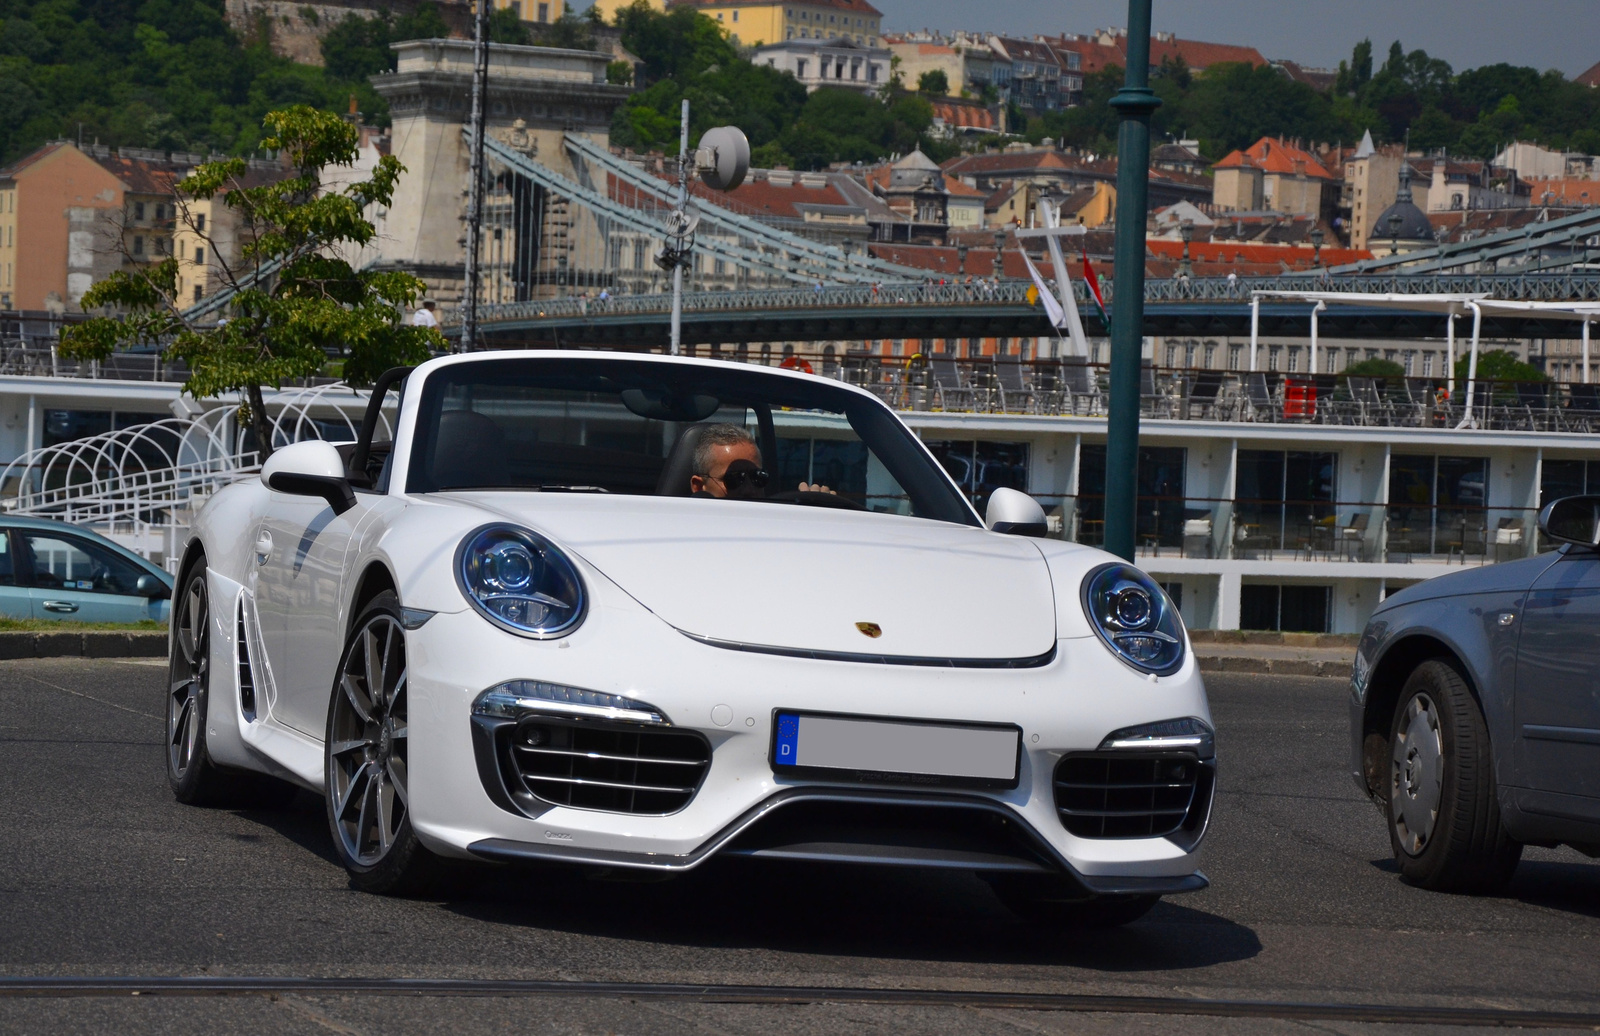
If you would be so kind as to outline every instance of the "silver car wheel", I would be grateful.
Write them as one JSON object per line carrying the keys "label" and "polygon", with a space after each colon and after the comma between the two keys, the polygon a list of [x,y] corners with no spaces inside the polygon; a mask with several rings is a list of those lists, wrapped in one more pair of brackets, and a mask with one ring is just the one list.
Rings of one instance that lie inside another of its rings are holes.
{"label": "silver car wheel", "polygon": [[407,756],[406,661],[404,632],[399,622],[387,614],[376,614],[357,632],[341,671],[335,694],[327,744],[330,812],[348,859],[363,867],[371,867],[388,855],[405,818],[407,806]]}
{"label": "silver car wheel", "polygon": [[1412,857],[1421,854],[1428,845],[1436,824],[1442,795],[1443,751],[1438,708],[1426,693],[1417,693],[1408,703],[1392,747],[1390,804],[1394,827],[1401,848]]}
{"label": "silver car wheel", "polygon": [[207,596],[204,569],[191,578],[179,603],[179,614],[173,628],[173,643],[169,667],[170,688],[167,727],[170,772],[175,779],[182,780],[196,761],[196,752],[200,739],[209,673],[209,641]]}

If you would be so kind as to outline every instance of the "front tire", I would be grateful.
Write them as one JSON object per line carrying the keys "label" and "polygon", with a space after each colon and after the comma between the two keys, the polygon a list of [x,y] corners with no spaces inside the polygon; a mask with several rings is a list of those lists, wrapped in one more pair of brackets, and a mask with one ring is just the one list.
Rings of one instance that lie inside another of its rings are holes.
{"label": "front tire", "polygon": [[1506,835],[1499,810],[1492,749],[1484,718],[1459,668],[1444,659],[1432,659],[1415,668],[1405,684],[1390,728],[1387,815],[1392,848],[1404,881],[1432,890],[1482,894],[1497,892],[1508,883],[1520,859],[1523,846]]}
{"label": "front tire", "polygon": [[358,619],[346,644],[332,692],[325,740],[326,810],[336,851],[357,889],[380,894],[403,895],[425,891],[439,875],[440,861],[421,844],[410,823],[408,775],[409,742],[405,636],[398,599],[392,592],[383,592],[371,602]]}
{"label": "front tire", "polygon": [[1132,923],[1147,914],[1160,900],[1160,895],[1113,894],[1085,897],[1078,887],[1058,878],[1032,875],[998,875],[990,879],[991,887],[998,899],[1012,912],[1024,920],[1070,928],[1091,929],[1109,929]]}

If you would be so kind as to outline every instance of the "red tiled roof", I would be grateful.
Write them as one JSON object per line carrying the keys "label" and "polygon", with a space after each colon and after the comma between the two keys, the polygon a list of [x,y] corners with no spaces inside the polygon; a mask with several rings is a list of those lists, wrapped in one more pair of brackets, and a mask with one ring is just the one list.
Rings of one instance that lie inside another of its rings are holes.
{"label": "red tiled roof", "polygon": [[1151,42],[1150,61],[1152,65],[1160,65],[1163,61],[1181,56],[1188,67],[1198,71],[1222,63],[1242,63],[1257,67],[1267,64],[1266,59],[1253,47],[1214,43],[1173,38],[1165,39],[1154,38]]}
{"label": "red tiled roof", "polygon": [[933,115],[949,126],[994,130],[999,127],[993,110],[978,104],[965,104],[950,100],[943,100],[932,103]]}
{"label": "red tiled roof", "polygon": [[[1069,52],[1077,53],[1081,59],[1079,68],[1070,70],[1076,74],[1091,75],[1110,67],[1125,67],[1125,53],[1117,46],[1103,45],[1093,40],[1058,37],[1048,40],[1052,49],[1063,54]],[[1068,68],[1065,58],[1059,60],[1063,68]]]}
{"label": "red tiled roof", "polygon": [[189,167],[142,159],[126,158],[114,154],[109,157],[94,159],[98,164],[122,181],[128,191],[137,194],[172,194],[174,186],[188,171]]}
{"label": "red tiled roof", "polygon": [[19,159],[9,167],[0,168],[0,178],[10,178],[40,161],[44,158],[67,145],[64,140],[44,145],[33,152]]}
{"label": "red tiled roof", "polygon": [[[1535,179],[1531,178],[1526,181],[1532,188],[1531,202],[1535,207],[1550,204],[1580,207],[1600,206],[1600,181],[1587,179],[1565,178]],[[1546,201],[1547,194],[1552,196]]]}
{"label": "red tiled roof", "polygon": [[1216,169],[1256,167],[1267,173],[1287,175],[1303,174],[1315,178],[1332,180],[1336,178],[1310,152],[1277,138],[1264,137],[1249,148],[1232,152],[1211,168]]}
{"label": "red tiled roof", "polygon": [[[1283,245],[1244,244],[1228,241],[1214,244],[1195,242],[1190,246],[1191,261],[1230,264],[1246,263],[1275,264],[1282,261],[1293,267],[1310,267],[1315,251],[1310,247]],[[1373,258],[1371,251],[1333,247],[1324,247],[1321,251],[1322,262],[1326,265],[1338,265]],[[1146,243],[1147,250],[1154,258],[1181,260],[1184,246],[1180,240],[1150,239]]]}
{"label": "red tiled roof", "polygon": [[1600,63],[1597,63],[1586,71],[1575,78],[1574,82],[1592,87],[1600,87]]}
{"label": "red tiled roof", "polygon": [[973,175],[1050,168],[1064,170],[1075,168],[1075,164],[1059,152],[1052,149],[1039,148],[1022,151],[967,155],[947,161],[943,166],[946,175]]}
{"label": "red tiled roof", "polygon": [[959,197],[978,198],[988,198],[987,193],[968,185],[959,179],[952,177],[945,177],[945,187],[950,195]]}

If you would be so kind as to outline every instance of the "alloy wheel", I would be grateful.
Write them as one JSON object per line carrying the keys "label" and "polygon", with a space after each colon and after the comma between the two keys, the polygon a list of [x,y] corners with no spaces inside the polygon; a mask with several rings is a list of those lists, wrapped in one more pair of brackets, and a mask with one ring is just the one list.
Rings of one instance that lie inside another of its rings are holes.
{"label": "alloy wheel", "polygon": [[404,630],[390,614],[376,614],[354,636],[340,672],[330,720],[328,747],[328,795],[334,826],[348,859],[365,868],[382,861],[396,841],[407,811],[407,755],[406,664]]}
{"label": "alloy wheel", "polygon": [[1417,693],[1408,702],[1391,751],[1391,814],[1397,839],[1402,849],[1412,856],[1422,853],[1428,845],[1437,822],[1442,793],[1443,769],[1443,750],[1438,708],[1426,693]]}
{"label": "alloy wheel", "polygon": [[175,779],[181,780],[197,762],[196,756],[201,737],[209,679],[209,622],[205,574],[203,569],[191,578],[179,603],[179,614],[174,625],[173,646],[169,669],[170,683],[167,724],[169,769]]}

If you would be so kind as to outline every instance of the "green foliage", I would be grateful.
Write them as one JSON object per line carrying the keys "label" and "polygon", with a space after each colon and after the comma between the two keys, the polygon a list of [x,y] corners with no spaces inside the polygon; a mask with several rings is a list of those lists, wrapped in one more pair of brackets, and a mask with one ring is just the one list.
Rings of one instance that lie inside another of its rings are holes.
{"label": "green foliage", "polygon": [[918,90],[921,94],[945,97],[950,91],[948,76],[942,69],[935,69],[920,74],[918,82]]}
{"label": "green foliage", "polygon": [[[1496,349],[1480,351],[1476,374],[1479,381],[1509,381],[1542,382],[1550,380],[1546,374],[1533,365],[1518,360],[1514,354],[1505,350]],[[1458,357],[1455,366],[1455,378],[1459,384],[1464,384],[1469,375],[1470,352]]]}
{"label": "green foliage", "polygon": [[369,74],[392,67],[389,40],[448,34],[434,5],[422,4],[415,14],[391,20],[350,19],[330,28],[332,62],[326,69],[303,66],[272,54],[269,44],[271,25],[264,22],[244,40],[226,24],[223,0],[142,0],[138,3],[103,0],[0,0],[0,165],[11,161],[53,138],[81,139],[119,146],[241,154],[260,148],[262,118],[271,109],[301,103],[343,112],[353,92],[362,111],[381,123],[387,111],[366,80]]}
{"label": "green foliage", "polygon": [[336,115],[301,105],[266,115],[263,146],[282,153],[290,167],[287,177],[260,185],[248,179],[243,158],[202,163],[177,186],[179,223],[201,236],[218,260],[225,254],[211,237],[196,229],[192,203],[217,200],[231,210],[243,244],[237,265],[222,265],[221,280],[234,292],[225,324],[206,328],[187,318],[177,289],[181,262],[174,257],[151,269],[118,270],[82,298],[85,311],[113,310],[62,330],[61,352],[76,359],[105,359],[120,345],[167,340],[166,357],[186,362],[191,372],[184,390],[199,399],[239,391],[246,402],[239,419],[253,422],[258,442],[270,453],[270,438],[261,396],[261,386],[319,374],[332,356],[341,359],[346,380],[367,384],[388,367],[420,361],[445,344],[437,330],[401,323],[398,308],[412,305],[424,288],[410,273],[357,270],[343,257],[371,241],[377,231],[363,214],[369,206],[389,206],[402,166],[391,156],[383,157],[369,179],[327,190],[324,176],[329,167],[351,167],[357,155],[355,129]]}
{"label": "green foliage", "polygon": [[634,79],[634,68],[630,62],[619,60],[608,63],[606,71],[607,84],[623,86],[631,86]]}
{"label": "green foliage", "polygon": [[613,116],[611,142],[641,150],[678,151],[680,102],[687,97],[691,106],[691,142],[711,126],[730,124],[743,129],[752,144],[752,161],[759,166],[782,165],[799,169],[821,169],[834,162],[875,162],[895,153],[906,153],[919,146],[934,159],[954,153],[951,146],[931,139],[932,106],[926,97],[886,88],[877,98],[848,88],[822,88],[810,94],[792,75],[742,59],[717,23],[686,5],[674,6],[665,15],[639,3],[616,14],[624,46],[641,59],[640,90]]}
{"label": "green foliage", "polygon": [[533,42],[531,35],[518,14],[509,7],[495,9],[489,16],[488,30],[489,38],[492,43],[515,45],[529,45]]}
{"label": "green foliage", "polygon": [[1405,369],[1399,362],[1375,357],[1366,359],[1347,365],[1342,374],[1348,376],[1382,378],[1390,381],[1405,378]]}
{"label": "green foliage", "polygon": [[547,47],[593,51],[597,48],[592,29],[594,23],[593,19],[577,16],[564,12],[556,21],[544,27],[536,29],[532,42],[538,45]]}

